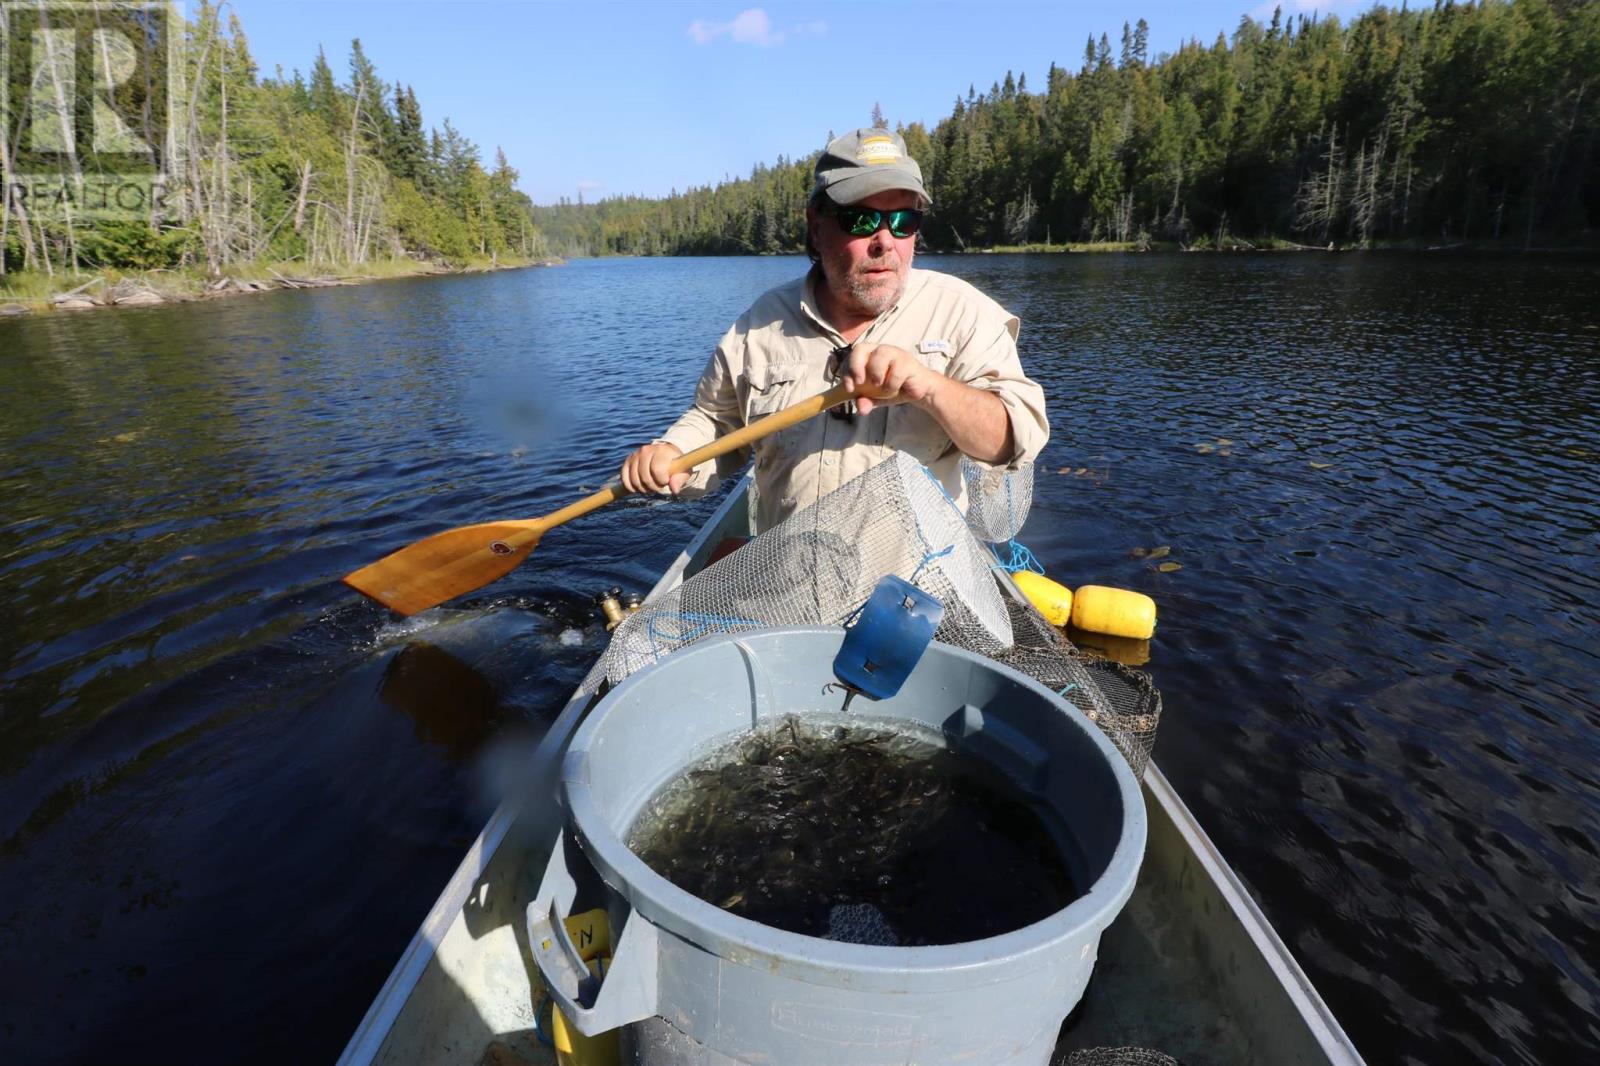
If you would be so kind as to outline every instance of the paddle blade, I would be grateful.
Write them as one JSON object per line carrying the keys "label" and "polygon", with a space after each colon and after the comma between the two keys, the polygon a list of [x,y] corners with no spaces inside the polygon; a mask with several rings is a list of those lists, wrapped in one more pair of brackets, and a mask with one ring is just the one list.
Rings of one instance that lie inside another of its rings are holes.
{"label": "paddle blade", "polygon": [[543,530],[528,522],[493,522],[452,529],[416,542],[342,578],[345,583],[363,594],[403,615],[411,615],[487,585],[509,572],[531,555]]}

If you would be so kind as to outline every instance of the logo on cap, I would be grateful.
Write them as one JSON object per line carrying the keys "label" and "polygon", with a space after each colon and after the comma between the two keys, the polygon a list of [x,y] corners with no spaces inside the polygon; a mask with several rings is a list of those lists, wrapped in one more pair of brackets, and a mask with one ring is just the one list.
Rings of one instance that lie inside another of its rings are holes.
{"label": "logo on cap", "polygon": [[888,164],[898,162],[901,158],[901,153],[890,137],[884,136],[875,136],[864,139],[858,148],[857,159],[859,163],[871,165],[876,164]]}

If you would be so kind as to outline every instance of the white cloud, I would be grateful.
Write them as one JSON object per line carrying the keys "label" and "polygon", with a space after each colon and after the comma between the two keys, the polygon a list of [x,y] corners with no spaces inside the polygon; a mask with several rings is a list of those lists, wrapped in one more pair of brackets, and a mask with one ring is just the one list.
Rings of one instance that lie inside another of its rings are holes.
{"label": "white cloud", "polygon": [[735,43],[751,44],[763,48],[779,45],[792,36],[824,33],[827,27],[821,22],[810,22],[781,31],[774,30],[768,14],[762,8],[751,8],[741,12],[728,22],[716,22],[698,18],[688,26],[687,35],[699,45],[709,44],[721,37],[726,36]]}
{"label": "white cloud", "polygon": [[593,180],[583,180],[578,183],[578,189],[585,192],[596,191],[604,188],[603,183]]}
{"label": "white cloud", "polygon": [[759,47],[768,47],[782,43],[785,34],[773,32],[770,19],[763,9],[753,8],[740,12],[731,22],[719,23],[698,19],[691,24],[688,31],[690,37],[698,44],[708,44],[725,34],[735,42],[753,44]]}

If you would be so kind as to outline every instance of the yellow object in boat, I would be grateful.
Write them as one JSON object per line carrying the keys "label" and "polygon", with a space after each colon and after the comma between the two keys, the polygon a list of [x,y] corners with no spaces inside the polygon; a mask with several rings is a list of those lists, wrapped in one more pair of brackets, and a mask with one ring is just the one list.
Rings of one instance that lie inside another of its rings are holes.
{"label": "yellow object in boat", "polygon": [[610,957],[611,947],[607,914],[603,908],[597,908],[569,916],[562,921],[582,960],[586,962],[603,956]]}
{"label": "yellow object in boat", "polygon": [[1042,575],[1026,570],[1019,570],[1011,575],[1018,588],[1043,616],[1053,625],[1061,626],[1067,624],[1072,612],[1073,594],[1068,588]]}
{"label": "yellow object in boat", "polygon": [[1077,628],[1091,632],[1136,639],[1149,639],[1153,634],[1156,622],[1156,604],[1150,597],[1137,592],[1094,585],[1086,585],[1079,588],[1072,598],[1071,622]]}
{"label": "yellow object in boat", "polygon": [[[618,1066],[620,1059],[619,1032],[614,1030],[591,1037],[584,1035],[568,1023],[558,1006],[552,1010],[552,1038],[559,1066]],[[564,926],[592,975],[603,980],[610,963],[610,941],[608,920],[604,909],[595,909],[565,918]]]}

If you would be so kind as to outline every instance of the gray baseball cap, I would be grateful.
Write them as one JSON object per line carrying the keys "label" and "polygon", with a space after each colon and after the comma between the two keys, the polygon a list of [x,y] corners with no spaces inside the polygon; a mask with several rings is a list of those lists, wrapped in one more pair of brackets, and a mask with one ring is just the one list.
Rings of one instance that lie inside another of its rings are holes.
{"label": "gray baseball cap", "polygon": [[833,202],[842,205],[855,204],[878,193],[893,190],[904,190],[917,193],[924,207],[931,205],[932,201],[923,184],[920,166],[908,154],[903,138],[891,130],[880,128],[860,128],[831,140],[815,165],[812,198],[825,193]]}

